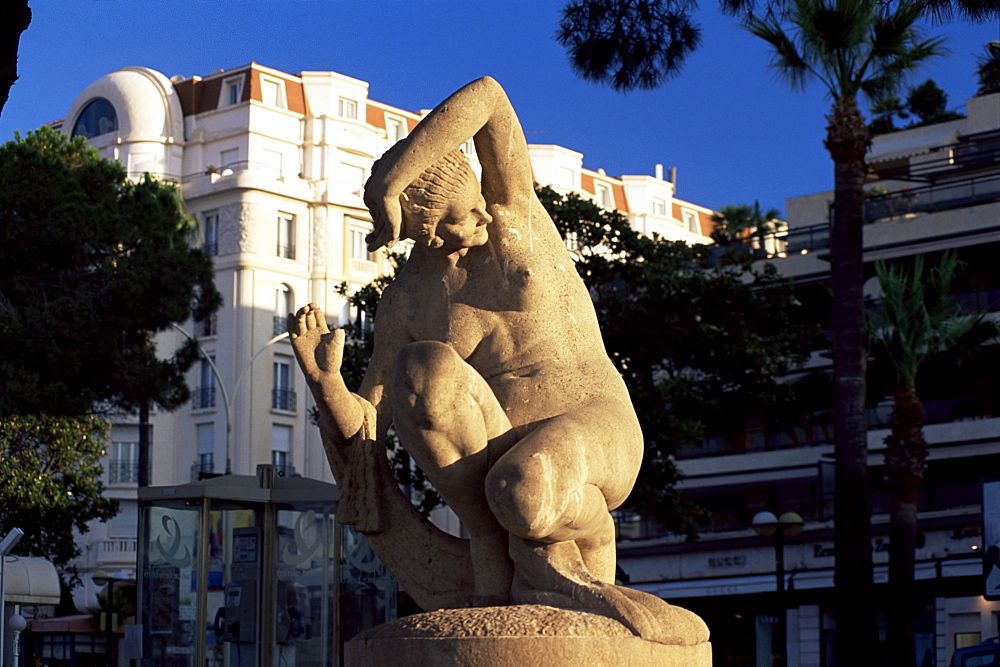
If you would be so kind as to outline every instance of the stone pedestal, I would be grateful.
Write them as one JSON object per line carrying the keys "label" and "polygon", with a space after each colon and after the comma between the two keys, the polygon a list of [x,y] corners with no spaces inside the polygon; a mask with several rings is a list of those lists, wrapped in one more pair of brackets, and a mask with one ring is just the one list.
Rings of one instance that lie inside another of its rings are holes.
{"label": "stone pedestal", "polygon": [[443,610],[407,617],[381,625],[357,636],[345,645],[345,662],[348,667],[381,667],[385,665],[438,667],[450,665],[492,667],[507,665],[526,667],[534,665],[653,665],[660,667],[711,667],[711,646],[709,641],[691,645],[667,645],[644,640],[635,636],[617,621],[599,615],[538,605]]}

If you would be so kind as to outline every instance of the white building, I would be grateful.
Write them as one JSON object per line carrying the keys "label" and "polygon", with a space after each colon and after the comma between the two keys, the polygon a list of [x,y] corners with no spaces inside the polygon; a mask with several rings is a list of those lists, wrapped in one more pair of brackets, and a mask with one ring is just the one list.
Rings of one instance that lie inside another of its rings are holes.
{"label": "white building", "polygon": [[[152,486],[186,483],[203,474],[253,474],[258,464],[275,464],[282,473],[332,481],[317,429],[309,421],[311,398],[298,374],[288,340],[274,340],[285,331],[285,315],[308,302],[317,302],[338,325],[348,322],[348,306],[336,287],[345,282],[353,289],[365,284],[386,268],[384,252],[368,253],[363,242],[372,225],[361,195],[373,161],[416,126],[422,116],[368,98],[368,83],[334,72],[303,72],[293,75],[254,63],[202,77],[168,77],[145,67],[126,67],[93,81],[76,98],[60,128],[67,133],[86,136],[102,155],[123,162],[132,178],[147,173],[179,183],[187,210],[200,222],[200,244],[214,256],[217,284],[225,303],[212,322],[189,322],[180,330],[161,334],[156,343],[164,350],[176,349],[185,334],[194,336],[213,363],[203,360],[189,375],[193,402],[170,414],[153,414]],[[613,177],[583,168],[583,154],[558,146],[530,146],[537,182],[594,198],[600,205],[624,211],[639,231],[692,242],[708,242],[711,210],[675,198],[674,185],[657,165],[654,176]],[[98,569],[131,573],[135,570],[138,425],[125,419],[115,427],[106,467],[108,495],[122,500],[122,513],[106,525],[96,523],[88,535],[81,573],[86,586],[81,598],[93,594],[88,572]],[[471,140],[464,148],[477,167]]]}

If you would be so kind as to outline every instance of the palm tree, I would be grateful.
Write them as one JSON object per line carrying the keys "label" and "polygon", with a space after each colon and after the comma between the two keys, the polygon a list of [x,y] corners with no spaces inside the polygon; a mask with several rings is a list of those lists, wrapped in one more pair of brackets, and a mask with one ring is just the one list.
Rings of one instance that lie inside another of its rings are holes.
{"label": "palm tree", "polygon": [[710,235],[717,244],[725,245],[755,237],[760,238],[777,231],[784,223],[778,220],[779,212],[776,208],[762,211],[759,202],[755,201],[754,205],[741,204],[724,206],[711,216],[714,228]]}
{"label": "palm tree", "polygon": [[869,318],[869,344],[876,361],[880,361],[891,371],[893,407],[890,419],[890,434],[886,437],[885,466],[890,495],[889,594],[887,601],[887,627],[888,653],[897,664],[911,666],[916,664],[914,639],[914,575],[918,493],[923,479],[928,449],[923,433],[924,411],[917,393],[917,372],[929,355],[973,346],[1000,333],[1000,328],[981,314],[961,315],[949,294],[958,263],[954,253],[947,253],[937,266],[925,271],[922,257],[917,257],[911,273],[898,266],[887,267],[882,260],[875,265],[882,292],[878,305]]}
{"label": "palm tree", "polygon": [[941,39],[923,39],[916,29],[925,5],[907,1],[888,3],[877,0],[792,0],[784,11],[746,19],[745,26],[752,34],[768,42],[773,50],[772,66],[797,89],[814,79],[822,84],[832,102],[824,144],[834,163],[834,199],[831,231],[832,337],[834,385],[835,501],[835,588],[838,630],[838,664],[864,664],[872,656],[874,622],[865,389],[866,352],[863,331],[863,186],[866,154],[872,138],[858,106],[859,94],[877,100],[895,92],[905,75],[942,50]]}

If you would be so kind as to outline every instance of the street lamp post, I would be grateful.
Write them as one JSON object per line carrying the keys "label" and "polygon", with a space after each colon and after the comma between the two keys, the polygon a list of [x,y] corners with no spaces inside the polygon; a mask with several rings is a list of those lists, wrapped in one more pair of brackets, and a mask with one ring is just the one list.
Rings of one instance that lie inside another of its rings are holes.
{"label": "street lamp post", "polygon": [[118,614],[113,611],[115,587],[116,583],[128,581],[130,577],[124,572],[118,572],[110,575],[103,570],[98,569],[91,576],[93,583],[99,587],[107,586],[105,610],[100,613],[100,626],[105,635],[105,655],[109,666],[117,665],[114,634],[118,626]]}
{"label": "street lamp post", "polygon": [[234,408],[234,398],[246,373],[251,367],[256,359],[269,347],[279,341],[289,337],[288,332],[281,333],[268,340],[261,348],[256,351],[240,372],[234,384],[232,395],[227,391],[226,386],[219,371],[212,358],[204,349],[195,337],[176,324],[172,324],[173,328],[195,343],[200,353],[211,369],[222,393],[226,420],[226,467],[225,474],[232,474],[231,463],[232,433],[232,415]]}
{"label": "street lamp post", "polygon": [[804,520],[797,512],[785,512],[779,517],[768,511],[761,511],[752,518],[752,527],[759,536],[774,537],[776,582],[776,606],[778,610],[775,640],[776,647],[777,667],[787,666],[787,622],[785,592],[784,546],[786,538],[799,535],[802,531]]}

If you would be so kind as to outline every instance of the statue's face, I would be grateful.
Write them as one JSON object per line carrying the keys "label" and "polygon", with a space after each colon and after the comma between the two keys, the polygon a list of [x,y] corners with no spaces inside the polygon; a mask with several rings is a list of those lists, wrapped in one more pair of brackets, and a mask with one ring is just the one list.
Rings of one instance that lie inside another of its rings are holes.
{"label": "statue's face", "polygon": [[484,245],[488,240],[487,225],[492,222],[492,217],[487,211],[486,202],[481,193],[479,183],[473,178],[469,178],[450,203],[447,212],[438,223],[435,235],[442,240],[445,248],[451,250],[474,247]]}

